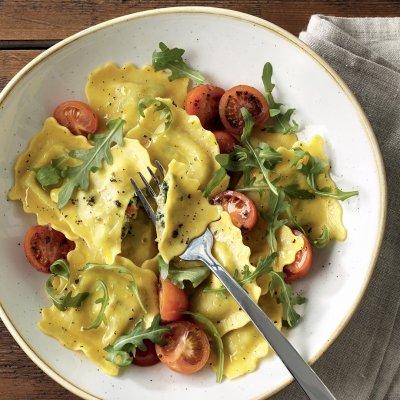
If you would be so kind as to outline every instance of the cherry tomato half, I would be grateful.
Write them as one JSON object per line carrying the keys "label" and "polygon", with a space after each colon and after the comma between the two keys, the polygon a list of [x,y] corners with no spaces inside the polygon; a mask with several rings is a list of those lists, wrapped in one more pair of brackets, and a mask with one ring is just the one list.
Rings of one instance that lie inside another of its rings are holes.
{"label": "cherry tomato half", "polygon": [[143,343],[144,343],[146,347],[145,351],[138,349],[137,348],[132,363],[138,366],[146,367],[147,366],[151,366],[156,364],[160,361],[157,355],[157,354],[154,343],[147,339],[144,339]]}
{"label": "cherry tomato half", "polygon": [[221,122],[227,131],[236,134],[241,134],[244,126],[244,120],[240,110],[243,106],[251,113],[255,126],[261,126],[268,120],[269,114],[269,107],[263,94],[253,87],[245,85],[238,85],[226,91],[221,98],[219,105],[219,113]]}
{"label": "cherry tomato half", "polygon": [[177,321],[167,325],[172,330],[163,336],[166,341],[165,346],[156,345],[156,351],[159,358],[163,364],[176,372],[187,374],[192,374],[202,369],[209,359],[210,351],[210,344],[206,333],[194,323],[187,321]]}
{"label": "cherry tomato half", "polygon": [[33,267],[39,271],[49,273],[51,264],[59,259],[65,259],[68,253],[75,248],[75,243],[67,239],[62,232],[57,231],[46,225],[46,226],[37,225],[30,228],[25,235],[24,246],[26,257],[28,261]]}
{"label": "cherry tomato half", "polygon": [[218,130],[213,132],[216,138],[220,151],[221,154],[233,152],[234,146],[239,144],[239,141],[231,134],[225,131]]}
{"label": "cherry tomato half", "polygon": [[80,135],[87,136],[96,132],[98,127],[98,118],[94,110],[88,104],[78,101],[66,101],[57,106],[53,113],[53,116],[59,124],[67,128],[75,135]]}
{"label": "cherry tomato half", "polygon": [[175,321],[180,319],[183,317],[182,312],[188,310],[189,304],[188,294],[184,290],[179,288],[175,285],[168,279],[166,279],[161,281],[161,286],[159,294],[160,316],[163,321]]}
{"label": "cherry tomato half", "polygon": [[293,233],[297,236],[301,236],[304,241],[304,247],[296,253],[295,259],[293,263],[288,265],[284,266],[283,271],[286,275],[285,282],[291,282],[304,277],[308,273],[311,268],[313,260],[313,253],[311,245],[307,237],[301,232],[297,230],[293,229]]}
{"label": "cherry tomato half", "polygon": [[237,227],[245,231],[249,231],[253,228],[257,221],[257,210],[254,202],[245,195],[239,192],[228,190],[220,193],[215,196],[212,200],[212,204],[218,204],[222,205],[223,209],[230,214],[231,219],[233,224]]}
{"label": "cherry tomato half", "polygon": [[185,109],[188,114],[197,116],[205,129],[212,129],[218,126],[219,120],[219,103],[221,98],[225,91],[222,88],[208,84],[197,86],[188,92],[185,101]]}

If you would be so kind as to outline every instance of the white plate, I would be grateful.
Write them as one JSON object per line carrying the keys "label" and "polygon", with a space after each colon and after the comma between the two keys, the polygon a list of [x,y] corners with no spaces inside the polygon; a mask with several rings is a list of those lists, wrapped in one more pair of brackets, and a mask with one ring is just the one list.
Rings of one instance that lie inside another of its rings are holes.
{"label": "white plate", "polygon": [[191,65],[202,71],[209,80],[225,88],[241,83],[253,85],[262,90],[261,72],[265,62],[270,61],[274,67],[274,78],[277,88],[276,99],[297,108],[296,119],[306,130],[306,135],[320,133],[326,138],[328,154],[331,158],[338,185],[346,190],[359,190],[360,195],[344,202],[344,222],[348,229],[348,239],[319,253],[312,273],[297,286],[309,300],[304,308],[305,316],[300,325],[288,333],[288,337],[303,357],[311,362],[315,361],[332,342],[350,318],[362,296],[372,271],[382,236],[386,202],[384,170],[375,138],[365,116],[349,90],[328,65],[296,38],[268,22],[245,14],[216,8],[186,7],[143,12],[119,18],[88,29],[65,40],[43,53],[22,70],[6,87],[0,96],[1,148],[0,250],[2,257],[0,265],[0,315],[13,336],[32,360],[56,381],[83,398],[119,399],[138,398],[142,400],[160,398],[186,399],[189,392],[191,399],[250,399],[268,396],[287,385],[291,377],[275,355],[262,362],[256,372],[239,379],[216,384],[213,372],[208,370],[193,376],[177,375],[161,365],[150,368],[127,368],[118,379],[107,376],[83,356],[64,348],[55,340],[43,334],[36,326],[40,308],[49,304],[44,288],[45,277],[27,265],[21,244],[27,226],[34,223],[34,218],[23,214],[19,203],[6,201],[6,195],[13,182],[13,166],[17,155],[26,148],[28,141],[41,127],[42,123],[58,103],[67,99],[84,99],[85,80],[89,71],[109,61],[142,65],[151,63],[151,54],[161,40],[171,47],[183,47]]}

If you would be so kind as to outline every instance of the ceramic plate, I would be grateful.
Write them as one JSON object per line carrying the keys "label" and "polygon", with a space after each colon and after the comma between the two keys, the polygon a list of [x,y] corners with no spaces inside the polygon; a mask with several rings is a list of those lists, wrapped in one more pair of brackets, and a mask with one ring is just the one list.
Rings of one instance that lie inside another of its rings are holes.
{"label": "ceramic plate", "polygon": [[0,266],[0,315],[15,339],[33,361],[56,381],[74,393],[86,399],[126,399],[134,397],[143,400],[162,398],[187,399],[189,392],[191,399],[253,399],[266,397],[286,386],[292,378],[277,357],[271,356],[261,362],[256,372],[235,380],[216,384],[214,374],[210,369],[191,376],[177,375],[161,365],[149,368],[133,367],[125,370],[118,378],[106,376],[81,354],[65,349],[55,340],[43,334],[36,326],[41,308],[49,304],[44,288],[45,277],[27,265],[21,244],[27,226],[35,223],[34,217],[22,214],[20,203],[6,201],[6,195],[13,182],[13,166],[16,158],[58,103],[68,99],[84,99],[85,80],[90,71],[109,61],[121,64],[133,63],[139,66],[151,63],[151,56],[161,40],[171,47],[184,48],[191,65],[204,73],[208,80],[226,88],[241,83],[255,86],[263,90],[261,76],[263,64],[269,60],[274,67],[275,97],[281,102],[297,108],[295,118],[302,128],[301,139],[317,133],[324,136],[338,186],[347,190],[359,190],[360,195],[343,202],[344,222],[348,230],[348,239],[318,253],[312,273],[295,287],[309,299],[303,310],[305,315],[301,323],[287,334],[290,341],[307,361],[313,362],[325,351],[346,324],[361,299],[374,265],[382,235],[385,212],[385,178],[380,154],[373,134],[366,118],[349,90],[331,68],[294,36],[266,21],[241,13],[215,8],[186,7],[150,11],[129,15],[101,24],[70,37],[43,53],[22,70],[4,89],[0,98],[1,141],[0,154],[1,221],[0,244],[2,259]]}

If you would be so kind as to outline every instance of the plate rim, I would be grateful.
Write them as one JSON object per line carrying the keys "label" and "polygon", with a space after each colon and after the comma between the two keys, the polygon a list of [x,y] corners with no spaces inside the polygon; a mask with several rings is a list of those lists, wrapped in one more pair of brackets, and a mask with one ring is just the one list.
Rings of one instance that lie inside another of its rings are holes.
{"label": "plate rim", "polygon": [[[282,38],[287,40],[314,59],[336,83],[350,101],[356,112],[362,127],[368,139],[376,164],[380,188],[378,229],[377,238],[369,264],[367,272],[356,300],[333,333],[315,355],[308,362],[313,365],[332,344],[342,332],[359,306],[368,286],[379,255],[379,251],[384,235],[387,211],[387,183],[383,160],[377,139],[369,121],[356,98],[345,82],[325,60],[297,37],[279,26],[262,18],[238,11],[223,8],[199,6],[179,6],[177,7],[166,7],[141,11],[114,18],[89,27],[74,34],[60,41],[38,55],[20,70],[6,85],[0,93],[0,110],[3,103],[16,85],[32,69],[50,56],[69,44],[94,32],[122,23],[155,15],[166,14],[204,14],[231,18],[253,23],[260,27],[276,33]],[[102,398],[92,394],[69,381],[50,367],[29,345],[15,327],[13,323],[0,302],[0,318],[14,339],[29,358],[45,373],[56,382],[72,393],[86,400],[101,400]],[[289,377],[283,383],[270,392],[262,394],[253,399],[265,399],[280,391],[293,381],[293,377]]]}

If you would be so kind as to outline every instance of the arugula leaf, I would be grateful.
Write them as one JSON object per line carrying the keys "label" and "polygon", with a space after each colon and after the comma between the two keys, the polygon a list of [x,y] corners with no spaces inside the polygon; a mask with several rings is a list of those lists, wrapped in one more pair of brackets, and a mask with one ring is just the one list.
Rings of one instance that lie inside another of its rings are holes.
{"label": "arugula leaf", "polygon": [[111,362],[119,367],[124,367],[128,366],[132,364],[133,358],[130,353],[125,351],[119,350],[114,350],[112,346],[111,345],[104,348],[108,353],[105,358],[107,360]]}
{"label": "arugula leaf", "polygon": [[140,296],[135,279],[132,273],[128,268],[118,265],[99,264],[95,263],[87,263],[84,268],[79,271],[82,273],[95,268],[102,268],[106,270],[112,270],[121,273],[128,274],[131,279],[128,284],[128,288],[134,295],[137,301],[143,312],[144,313],[148,313],[144,305],[141,300]]}
{"label": "arugula leaf", "polygon": [[256,268],[251,273],[248,266],[246,265],[243,272],[243,278],[238,283],[243,286],[245,284],[253,281],[263,275],[268,274],[272,271],[272,265],[279,254],[275,252],[266,257],[259,257]]}
{"label": "arugula leaf", "polygon": [[309,191],[305,189],[300,189],[298,184],[292,184],[284,186],[280,186],[289,197],[300,199],[314,199],[315,195]]}
{"label": "arugula leaf", "polygon": [[293,296],[292,287],[284,281],[285,274],[276,272],[272,269],[272,265],[279,253],[273,253],[267,257],[259,257],[256,269],[251,274],[247,267],[247,274],[245,270],[245,277],[240,281],[243,282],[247,279],[252,280],[256,279],[260,276],[267,274],[271,277],[269,291],[272,296],[276,294],[278,303],[281,303],[285,305],[286,321],[289,327],[295,326],[300,316],[294,309],[294,305],[298,305],[302,304],[307,300],[303,297],[299,296]]}
{"label": "arugula leaf", "polygon": [[296,296],[293,294],[293,290],[290,284],[284,283],[285,273],[272,271],[268,274],[272,277],[271,278],[269,289],[269,293],[273,296],[276,295],[277,300],[279,304],[285,305],[285,318],[283,318],[287,326],[291,328],[295,326],[300,318],[300,316],[293,307],[296,305],[300,305],[306,302],[305,298],[301,296]]}
{"label": "arugula leaf", "polygon": [[282,104],[275,101],[273,97],[272,92],[275,86],[272,82],[273,69],[271,64],[268,62],[264,65],[262,77],[266,94],[266,98],[270,108],[270,120],[272,120],[273,125],[267,131],[278,132],[284,134],[296,133],[298,129],[298,125],[296,121],[291,121],[292,114],[294,113],[295,109],[289,109],[284,112],[281,111]]}
{"label": "arugula leaf", "polygon": [[[275,87],[275,84],[272,83],[273,68],[272,67],[272,63],[266,62],[263,68],[262,79],[264,86],[265,92],[270,95]],[[279,103],[275,103],[273,99],[272,94],[271,96],[272,100],[269,106],[273,109],[278,109]]]}
{"label": "arugula leaf", "polygon": [[[50,271],[54,274],[48,278],[46,282],[46,289],[48,296],[52,299],[53,303],[60,311],[64,311],[70,307],[74,308],[78,308],[84,300],[88,297],[89,293],[87,292],[79,293],[75,296],[73,296],[71,291],[67,291],[67,287],[71,282],[69,267],[67,263],[64,259],[59,259],[50,266]],[[58,291],[54,288],[53,283],[56,277],[60,278],[64,283],[62,287]]]}
{"label": "arugula leaf", "polygon": [[241,140],[245,147],[235,146],[232,152],[228,154],[220,154],[215,157],[217,161],[225,170],[232,171],[243,171],[243,184],[246,188],[251,182],[250,176],[251,170],[255,168],[260,170],[262,174],[262,179],[272,192],[276,193],[276,188],[270,180],[269,177],[269,172],[274,168],[276,164],[282,160],[282,156],[266,143],[260,143],[257,147],[253,147],[250,141],[250,138],[254,122],[250,114],[246,108],[241,108],[241,112],[243,116],[245,124]]}
{"label": "arugula leaf", "polygon": [[165,262],[161,256],[159,256],[158,259],[161,279],[169,279],[175,285],[181,289],[185,287],[184,283],[189,281],[193,288],[198,287],[202,282],[208,278],[210,274],[210,269],[206,266],[196,266],[188,268],[177,268]]}
{"label": "arugula leaf", "polygon": [[261,212],[261,215],[266,222],[268,223],[267,238],[271,252],[273,253],[277,252],[277,248],[276,231],[281,227],[287,224],[288,222],[287,218],[280,219],[281,214],[283,214],[290,207],[288,202],[286,200],[285,194],[283,190],[279,189],[276,195],[270,192],[268,211]]}
{"label": "arugula leaf", "polygon": [[102,280],[98,280],[96,290],[102,290],[103,292],[103,297],[98,298],[95,302],[95,304],[101,304],[101,307],[99,311],[98,315],[95,320],[89,327],[85,328],[82,329],[87,330],[98,328],[101,324],[103,321],[105,325],[107,322],[105,314],[105,310],[109,303],[109,299],[108,290],[106,285]]}
{"label": "arugula leaf", "polygon": [[50,164],[49,164],[42,167],[36,171],[36,178],[37,180],[44,190],[48,190],[51,186],[52,187],[59,185],[63,178],[59,170],[52,165]]}
{"label": "arugula leaf", "polygon": [[158,262],[160,274],[160,279],[163,280],[167,279],[168,277],[169,267],[169,263],[165,262],[165,261],[161,255],[159,256],[158,257]]}
{"label": "arugula leaf", "polygon": [[206,198],[210,195],[213,190],[222,182],[226,175],[226,170],[222,167],[216,171],[216,172],[213,177],[208,183],[203,192],[203,196]]}
{"label": "arugula leaf", "polygon": [[80,307],[82,302],[89,296],[89,292],[78,293],[76,296],[72,296],[72,292],[68,292],[67,294],[59,304],[55,303],[56,307],[60,309],[60,311],[64,311],[68,308],[78,308]]}
{"label": "arugula leaf", "polygon": [[329,229],[327,225],[324,225],[322,229],[321,235],[317,238],[313,240],[310,241],[311,245],[317,248],[322,248],[326,247],[329,243],[330,242],[330,238]]}
{"label": "arugula leaf", "polygon": [[[272,269],[272,264],[275,260],[278,255],[279,254],[275,252],[266,257],[259,257],[256,268],[252,272],[247,264],[244,266],[242,272],[242,277],[243,278],[239,279],[239,271],[237,270],[234,271],[233,278],[242,286],[255,280],[259,277],[263,275],[268,274]],[[205,288],[203,291],[207,293],[215,293],[220,294],[225,293],[226,290],[224,286],[217,288]]]}
{"label": "arugula leaf", "polygon": [[260,185],[262,186],[253,186],[239,187],[235,188],[236,191],[241,192],[261,192],[270,190],[268,186],[264,185]]}
{"label": "arugula leaf", "polygon": [[121,367],[126,366],[131,364],[137,348],[143,351],[147,350],[144,340],[146,339],[156,344],[164,345],[165,341],[162,336],[170,331],[169,327],[164,325],[160,325],[160,314],[156,314],[149,328],[144,328],[144,321],[142,320],[137,322],[130,332],[117,338],[113,344],[105,347],[104,350],[108,352],[106,359],[107,360]]}
{"label": "arugula leaf", "polygon": [[71,283],[71,279],[70,274],[68,263],[63,259],[57,259],[50,267],[50,271],[55,275],[59,277],[64,279],[65,283],[65,286],[61,289],[64,290],[67,284]]}
{"label": "arugula leaf", "polygon": [[[260,151],[257,152],[250,142],[250,138],[254,122],[250,113],[246,108],[242,107],[241,112],[244,119],[245,124],[241,138],[242,143],[244,143],[250,153],[253,157],[254,161],[260,170],[266,183],[267,183],[273,193],[277,193],[276,187],[271,182],[268,175],[270,171],[268,168],[270,168],[274,165],[281,160],[281,156],[274,150],[270,146],[265,143],[261,144],[264,146],[259,146]],[[264,166],[267,161],[269,163],[268,167]],[[273,158],[272,163],[269,157],[272,155]]]}
{"label": "arugula leaf", "polygon": [[171,267],[169,268],[168,279],[170,279],[173,284],[182,289],[184,288],[184,282],[189,282],[194,288],[198,287],[201,283],[209,277],[210,271],[208,267],[204,266],[196,266],[188,268],[179,268]]}
{"label": "arugula leaf", "polygon": [[284,134],[290,134],[295,133],[297,132],[299,127],[297,122],[295,120],[291,120],[292,116],[292,115],[295,111],[295,109],[287,109],[284,113],[280,112],[282,113],[276,115],[272,117],[273,123],[274,121],[273,131],[276,132]]}
{"label": "arugula leaf", "polygon": [[293,159],[291,165],[297,168],[302,174],[306,176],[306,181],[311,188],[314,194],[318,195],[321,197],[327,197],[343,201],[353,196],[358,195],[358,191],[345,192],[337,188],[332,193],[331,189],[326,187],[321,189],[317,187],[317,179],[320,174],[325,174],[328,166],[327,162],[311,155],[310,153],[305,151],[299,147],[293,149],[296,155]]}
{"label": "arugula leaf", "polygon": [[[325,172],[326,168],[328,167],[327,162],[316,157],[313,157],[310,153],[305,151],[299,147],[294,148],[295,156],[291,162],[291,166],[294,166],[300,172],[304,175],[309,176],[310,174],[310,179],[314,179],[318,175]],[[299,164],[299,160],[306,161]],[[307,160],[303,160],[306,156]],[[313,185],[309,182],[310,186]]]}
{"label": "arugula leaf", "polygon": [[189,315],[204,327],[207,332],[213,339],[213,345],[218,356],[218,368],[216,374],[216,379],[217,383],[221,383],[223,379],[224,361],[224,347],[223,342],[221,336],[213,323],[207,318],[201,314],[187,311],[183,313]]}
{"label": "arugula leaf", "polygon": [[[261,211],[261,215],[264,220],[268,223],[267,239],[272,253],[277,251],[276,231],[281,227],[285,225],[289,222],[296,228],[300,231],[305,234],[304,229],[298,224],[296,219],[292,212],[290,204],[286,198],[285,191],[283,187],[278,186],[277,188],[278,194],[270,193],[269,196],[269,200],[268,211]],[[281,218],[283,214],[286,218]]]}
{"label": "arugula leaf", "polygon": [[104,159],[108,164],[112,164],[112,155],[110,149],[113,144],[123,145],[123,128],[125,121],[119,118],[108,122],[109,131],[102,134],[90,135],[89,139],[94,141],[94,146],[89,149],[84,149],[74,150],[68,153],[71,157],[82,160],[82,164],[72,167],[68,167],[63,174],[66,178],[66,182],[62,185],[58,199],[58,208],[61,209],[67,204],[76,188],[83,190],[87,190],[89,186],[89,182],[90,172],[95,172],[100,169]]}
{"label": "arugula leaf", "polygon": [[45,190],[49,190],[60,185],[63,179],[63,175],[65,168],[65,164],[68,159],[67,157],[59,157],[61,158],[51,160],[50,164],[46,164],[40,168],[31,168],[36,174],[36,179],[41,186]]}
{"label": "arugula leaf", "polygon": [[159,44],[160,51],[155,50],[152,55],[152,64],[155,70],[156,71],[168,69],[173,73],[169,76],[169,80],[172,81],[179,78],[187,77],[197,84],[203,84],[205,80],[204,76],[198,71],[193,69],[185,63],[182,57],[185,51],[184,49],[175,48],[169,49],[162,41]]}
{"label": "arugula leaf", "polygon": [[162,122],[159,126],[154,133],[158,134],[162,133],[168,129],[172,123],[173,119],[173,115],[168,105],[162,101],[154,98],[144,98],[139,101],[138,106],[138,110],[141,117],[143,118],[145,117],[144,110],[150,107],[150,106],[154,106],[156,111],[161,112],[159,118]]}

